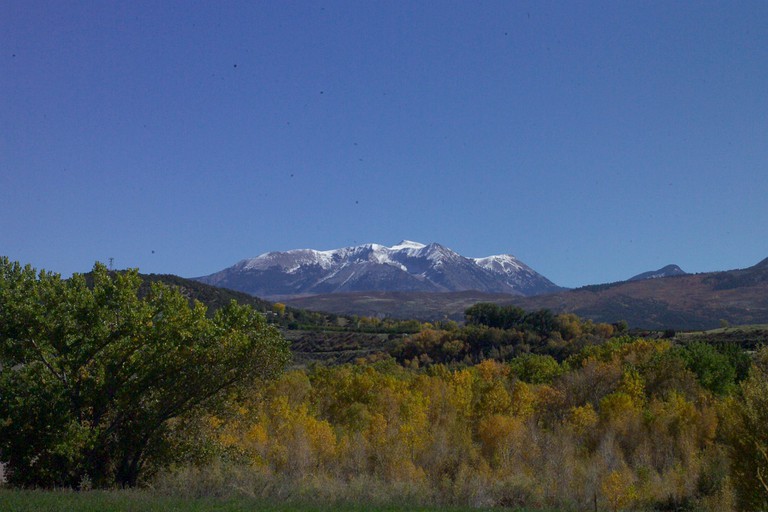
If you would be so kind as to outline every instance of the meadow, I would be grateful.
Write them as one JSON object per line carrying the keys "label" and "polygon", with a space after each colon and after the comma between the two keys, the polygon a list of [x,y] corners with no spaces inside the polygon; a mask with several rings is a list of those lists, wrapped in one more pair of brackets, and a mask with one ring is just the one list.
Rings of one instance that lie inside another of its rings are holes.
{"label": "meadow", "polygon": [[[0,489],[0,509],[4,512],[68,512],[72,511],[87,512],[332,512],[435,512],[439,511],[454,512],[462,512],[470,510],[474,512],[490,512],[500,510],[491,508],[481,509],[405,506],[380,506],[344,504],[322,505],[306,503],[302,504],[279,504],[247,498],[182,498],[163,495],[144,490],[122,490],[77,492],[69,490],[48,491],[38,490],[16,490]],[[524,512],[522,508],[517,511]]]}

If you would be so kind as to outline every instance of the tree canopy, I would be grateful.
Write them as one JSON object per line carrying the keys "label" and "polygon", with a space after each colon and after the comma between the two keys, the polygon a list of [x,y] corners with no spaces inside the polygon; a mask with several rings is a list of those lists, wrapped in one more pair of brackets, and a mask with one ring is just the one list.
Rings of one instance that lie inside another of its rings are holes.
{"label": "tree canopy", "polygon": [[68,279],[0,258],[0,456],[12,484],[30,486],[77,486],[84,477],[96,485],[135,485],[140,475],[150,472],[181,455],[179,431],[187,422],[215,404],[221,395],[256,379],[276,377],[290,359],[289,343],[252,308],[232,302],[207,319],[205,305],[190,304],[178,290],[155,282],[146,297],[138,293],[141,282],[136,269],[115,274],[97,262],[88,281],[78,273]]}

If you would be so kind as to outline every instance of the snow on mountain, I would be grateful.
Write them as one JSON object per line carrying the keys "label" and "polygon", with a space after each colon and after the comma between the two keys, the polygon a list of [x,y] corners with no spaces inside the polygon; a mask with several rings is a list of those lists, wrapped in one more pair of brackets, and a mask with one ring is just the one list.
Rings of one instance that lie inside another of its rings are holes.
{"label": "snow on mountain", "polygon": [[482,258],[474,258],[474,260],[479,266],[497,273],[514,273],[530,268],[523,264],[512,255],[495,255]]}
{"label": "snow on mountain", "polygon": [[531,282],[539,282],[541,288],[537,289],[532,293],[526,293],[526,295],[533,295],[555,291],[557,287],[553,284],[549,283],[551,287],[541,281],[542,276],[512,255],[496,255],[487,257],[474,259],[475,263],[479,266],[499,277],[508,285],[514,288],[526,289]]}
{"label": "snow on mountain", "polygon": [[394,251],[406,250],[410,250],[417,251],[426,247],[425,245],[420,243],[407,240],[404,240],[394,246],[393,245],[390,249]]}
{"label": "snow on mountain", "polygon": [[305,249],[265,253],[257,257],[243,260],[228,268],[208,276],[197,278],[201,282],[234,289],[264,297],[356,291],[457,291],[472,290],[529,295],[558,291],[560,288],[511,255],[500,255],[483,258],[467,258],[437,243],[426,244],[405,240],[390,247],[377,244],[368,244],[324,251]]}

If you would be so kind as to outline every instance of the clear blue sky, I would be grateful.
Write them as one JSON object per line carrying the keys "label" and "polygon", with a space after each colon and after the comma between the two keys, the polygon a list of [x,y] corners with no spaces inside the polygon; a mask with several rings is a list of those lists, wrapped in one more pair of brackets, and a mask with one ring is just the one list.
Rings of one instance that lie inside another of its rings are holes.
{"label": "clear blue sky", "polygon": [[439,242],[469,257],[510,252],[558,284],[572,286],[620,280],[673,262],[692,272],[747,267],[768,255],[768,2],[560,2],[171,2],[139,1],[47,2],[10,0],[0,3],[0,255],[67,275],[90,270],[94,262],[114,258],[115,267],[190,277],[208,274],[266,251],[300,248],[331,249],[370,241],[392,246],[402,239]]}

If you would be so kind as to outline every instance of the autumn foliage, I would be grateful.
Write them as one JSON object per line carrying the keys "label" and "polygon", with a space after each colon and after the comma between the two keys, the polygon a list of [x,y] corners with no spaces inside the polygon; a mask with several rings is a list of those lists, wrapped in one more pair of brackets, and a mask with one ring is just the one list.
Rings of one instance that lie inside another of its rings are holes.
{"label": "autumn foliage", "polygon": [[[424,500],[431,503],[555,507],[573,510],[685,509],[730,510],[738,505],[745,510],[758,510],[733,481],[738,471],[750,471],[757,486],[767,464],[749,444],[763,450],[766,442],[741,432],[747,464],[730,456],[735,445],[727,439],[736,429],[747,429],[759,409],[754,375],[725,399],[707,388],[707,382],[686,366],[686,357],[668,341],[624,337],[588,347],[561,363],[547,356],[522,356],[505,363],[489,359],[468,367],[428,366],[417,371],[399,366],[394,360],[291,371],[265,387],[251,390],[226,417],[209,417],[210,433],[217,437],[229,458],[263,475],[288,475],[297,483],[323,475],[323,482],[351,483],[363,475],[378,482],[416,486]],[[739,423],[724,424],[730,415],[740,417]],[[757,500],[761,496],[759,487],[753,488]]]}
{"label": "autumn foliage", "polygon": [[[82,275],[66,280],[1,259],[0,270],[0,457],[12,485],[84,487],[147,484],[181,493],[212,495],[234,492],[267,498],[384,503],[521,507],[566,510],[767,510],[768,494],[768,348],[747,354],[739,345],[713,346],[699,341],[681,345],[668,339],[628,336],[625,325],[596,324],[578,317],[489,305],[472,306],[463,327],[451,322],[420,325],[421,329],[378,354],[341,366],[309,365],[281,373],[288,360],[288,346],[277,330],[249,308],[231,304],[209,317],[201,304],[191,304],[178,290],[157,284],[141,297],[137,272],[115,274],[96,264],[89,283]],[[275,316],[293,314],[276,304]]]}

